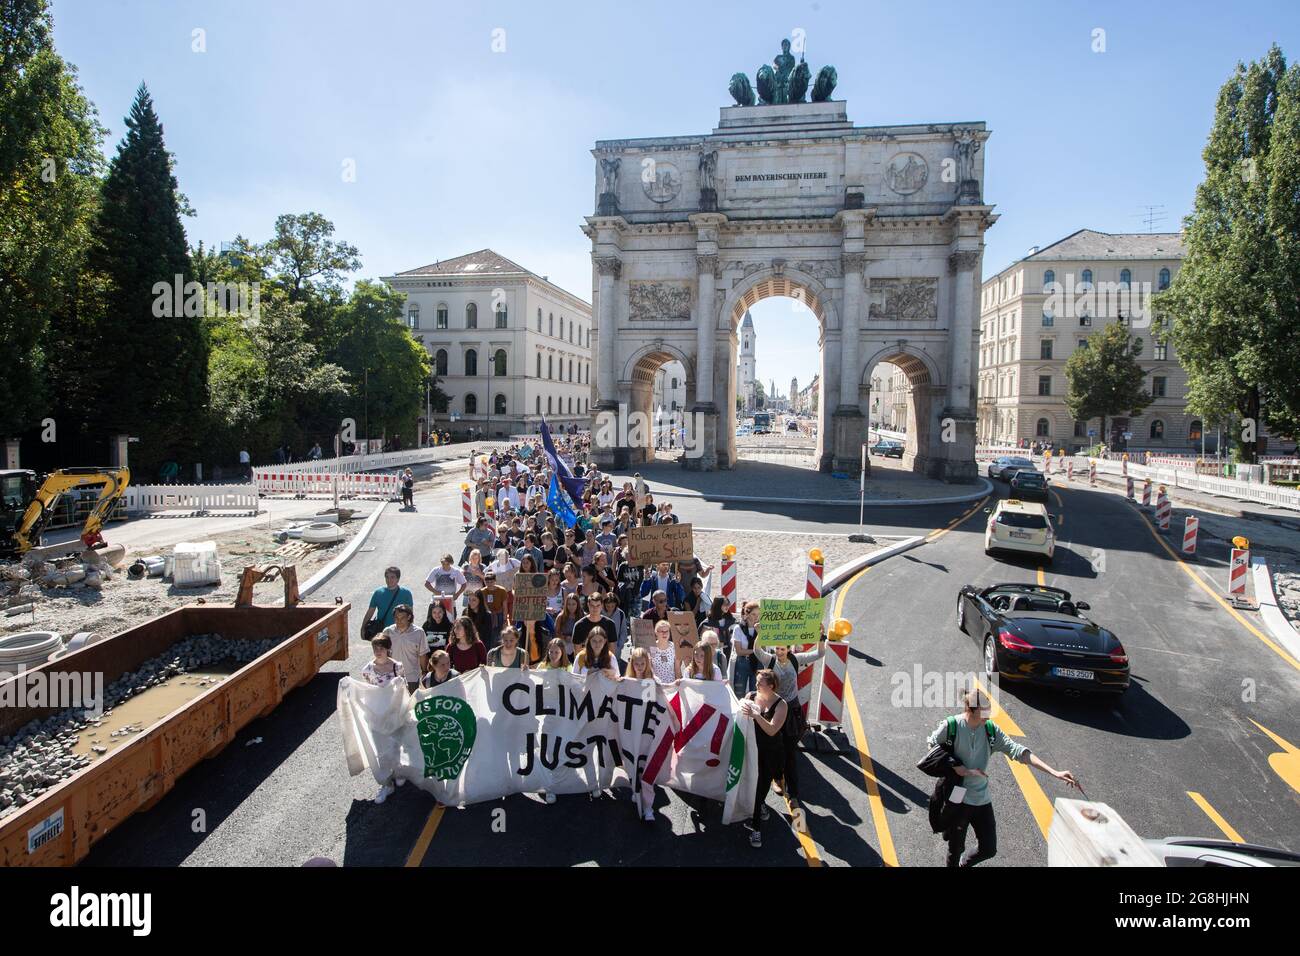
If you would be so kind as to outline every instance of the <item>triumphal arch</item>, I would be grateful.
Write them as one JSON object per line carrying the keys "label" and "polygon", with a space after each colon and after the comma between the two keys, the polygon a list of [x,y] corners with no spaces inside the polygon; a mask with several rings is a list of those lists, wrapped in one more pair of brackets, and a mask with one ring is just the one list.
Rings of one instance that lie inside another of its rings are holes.
{"label": "triumphal arch", "polygon": [[788,40],[772,65],[761,68],[752,87],[745,73],[733,75],[729,88],[736,105],[722,107],[718,126],[709,134],[599,141],[595,147],[594,211],[583,227],[592,244],[594,311],[593,433],[598,463],[611,468],[633,467],[647,458],[648,442],[629,439],[626,427],[609,429],[613,416],[649,415],[654,372],[667,361],[678,360],[686,369],[688,419],[696,452],[682,458],[686,468],[725,469],[735,466],[737,327],[747,308],[767,296],[798,298],[816,317],[816,324],[791,312],[820,343],[817,459],[821,469],[856,474],[869,422],[871,371],[885,360],[903,369],[912,391],[905,459],[917,472],[954,482],[974,477],[975,401],[979,296],[984,232],[997,218],[983,199],[985,123],[967,122],[858,127],[849,120],[846,103],[832,98],[838,76],[827,66],[816,74],[790,53]]}

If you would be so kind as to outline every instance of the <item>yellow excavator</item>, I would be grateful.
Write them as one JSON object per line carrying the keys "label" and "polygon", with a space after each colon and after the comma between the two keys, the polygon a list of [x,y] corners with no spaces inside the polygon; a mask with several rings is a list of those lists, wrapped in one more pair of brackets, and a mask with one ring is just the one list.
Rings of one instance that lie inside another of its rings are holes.
{"label": "yellow excavator", "polygon": [[0,558],[13,558],[43,545],[42,533],[61,494],[78,487],[99,484],[103,486],[82,528],[81,541],[86,548],[100,548],[106,545],[101,533],[103,524],[115,503],[123,496],[129,484],[130,473],[128,468],[75,467],[58,470],[47,475],[38,487],[36,473],[29,470],[0,470]]}

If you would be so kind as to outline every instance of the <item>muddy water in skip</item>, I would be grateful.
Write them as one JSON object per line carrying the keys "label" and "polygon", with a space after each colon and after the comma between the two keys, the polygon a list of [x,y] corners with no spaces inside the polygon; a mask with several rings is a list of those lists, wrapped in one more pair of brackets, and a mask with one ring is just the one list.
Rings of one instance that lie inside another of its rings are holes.
{"label": "muddy water in skip", "polygon": [[138,736],[160,720],[198,697],[244,665],[231,659],[206,665],[201,670],[177,675],[130,698],[103,715],[98,726],[91,726],[81,732],[72,752],[97,758],[106,756]]}

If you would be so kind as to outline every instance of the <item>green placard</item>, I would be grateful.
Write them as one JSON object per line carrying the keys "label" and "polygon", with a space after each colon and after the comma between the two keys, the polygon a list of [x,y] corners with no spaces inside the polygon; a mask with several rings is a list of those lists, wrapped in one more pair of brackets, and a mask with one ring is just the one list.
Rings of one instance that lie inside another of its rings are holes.
{"label": "green placard", "polygon": [[764,647],[780,645],[815,644],[820,640],[825,598],[797,600],[761,599],[760,612],[758,644]]}

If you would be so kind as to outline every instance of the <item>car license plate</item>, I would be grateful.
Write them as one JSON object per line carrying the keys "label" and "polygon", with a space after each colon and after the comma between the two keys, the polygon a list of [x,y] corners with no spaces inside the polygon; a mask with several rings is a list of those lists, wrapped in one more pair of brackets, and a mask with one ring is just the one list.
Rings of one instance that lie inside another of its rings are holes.
{"label": "car license plate", "polygon": [[1094,680],[1096,675],[1092,671],[1061,667],[1053,667],[1052,672],[1054,676],[1068,678],[1088,680]]}
{"label": "car license plate", "polygon": [[1013,530],[1009,532],[1011,539],[1029,540],[1031,538],[1031,534],[1027,532]]}

